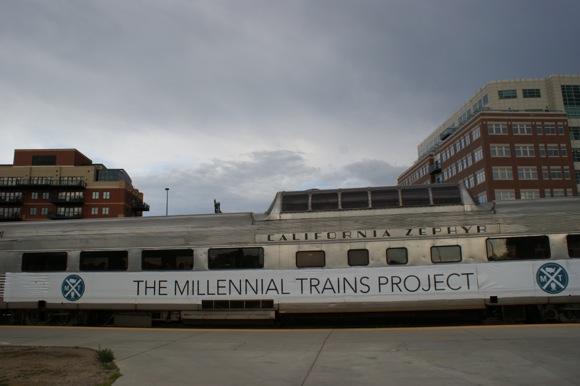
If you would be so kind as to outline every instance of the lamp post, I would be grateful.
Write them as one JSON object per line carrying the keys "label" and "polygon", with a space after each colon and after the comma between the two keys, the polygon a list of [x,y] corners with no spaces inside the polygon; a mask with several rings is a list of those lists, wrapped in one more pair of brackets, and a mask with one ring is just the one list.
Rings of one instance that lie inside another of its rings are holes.
{"label": "lamp post", "polygon": [[166,216],[168,216],[168,202],[169,188],[165,188],[166,192]]}

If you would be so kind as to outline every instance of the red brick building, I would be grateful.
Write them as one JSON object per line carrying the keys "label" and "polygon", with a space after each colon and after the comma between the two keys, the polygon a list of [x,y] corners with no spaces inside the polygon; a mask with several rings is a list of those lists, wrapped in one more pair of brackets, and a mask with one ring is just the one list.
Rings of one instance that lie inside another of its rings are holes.
{"label": "red brick building", "polygon": [[93,164],[90,159],[75,149],[58,149],[54,150],[15,150],[13,165],[0,165],[0,221],[28,221],[54,219],[69,219],[142,216],[142,211],[149,211],[149,206],[143,202],[143,194],[133,186],[130,176],[122,169],[109,169],[101,164]]}
{"label": "red brick building", "polygon": [[399,177],[398,184],[403,185],[454,182],[463,183],[480,202],[499,200],[544,198],[573,196],[578,194],[578,165],[580,151],[578,140],[580,116],[580,76],[555,76],[545,79],[491,82],[483,88],[467,103],[424,141],[419,147],[419,160]]}

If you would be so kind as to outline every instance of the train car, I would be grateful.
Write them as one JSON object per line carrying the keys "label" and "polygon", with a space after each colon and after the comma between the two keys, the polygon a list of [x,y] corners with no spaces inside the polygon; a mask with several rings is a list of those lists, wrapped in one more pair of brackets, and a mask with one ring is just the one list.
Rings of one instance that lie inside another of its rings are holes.
{"label": "train car", "polygon": [[462,185],[439,184],[427,186],[409,186],[279,192],[265,214],[243,213],[42,222],[0,222],[0,309],[5,321],[13,323],[105,323],[150,325],[154,321],[270,320],[295,314],[323,315],[360,313],[388,315],[398,312],[477,310],[500,317],[574,322],[580,315],[580,199],[574,198],[527,200],[477,204]]}

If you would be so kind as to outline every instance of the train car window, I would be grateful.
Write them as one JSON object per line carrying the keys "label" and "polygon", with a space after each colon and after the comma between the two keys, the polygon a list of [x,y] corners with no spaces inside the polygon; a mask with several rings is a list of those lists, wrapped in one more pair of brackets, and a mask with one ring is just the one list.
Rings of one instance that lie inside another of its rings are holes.
{"label": "train car window", "polygon": [[433,202],[434,205],[442,205],[461,204],[462,202],[460,190],[458,186],[432,186],[431,190]]}
{"label": "train car window", "polygon": [[142,251],[142,270],[191,270],[193,267],[193,249],[170,249],[168,250],[146,250]]}
{"label": "train car window", "polygon": [[399,197],[399,191],[396,189],[390,189],[386,190],[371,190],[371,200],[373,208],[385,208],[398,207],[400,206]]}
{"label": "train car window", "polygon": [[312,193],[311,198],[311,210],[334,210],[338,209],[338,193]]}
{"label": "train car window", "polygon": [[404,207],[421,206],[425,206],[430,205],[430,200],[429,191],[428,187],[415,187],[413,188],[405,189],[401,189],[402,204]]}
{"label": "train car window", "polygon": [[341,197],[341,207],[344,209],[363,209],[369,207],[369,202],[368,195],[367,191],[354,191],[350,192],[342,192]]}
{"label": "train car window", "polygon": [[210,249],[208,252],[208,268],[217,270],[224,269],[260,269],[264,267],[264,257],[263,248],[251,247],[253,248],[228,248]]}
{"label": "train car window", "polygon": [[486,240],[487,257],[489,261],[512,260],[546,259],[550,258],[551,254],[548,236],[530,236],[528,237],[494,238]]}
{"label": "train car window", "polygon": [[462,262],[461,246],[435,246],[431,248],[431,261],[434,263],[443,263]]}
{"label": "train car window", "polygon": [[367,249],[354,249],[348,251],[348,262],[349,266],[368,266],[369,262],[369,253]]}
{"label": "train car window", "polygon": [[309,198],[308,194],[283,194],[282,211],[285,212],[301,212],[309,210]]}
{"label": "train car window", "polygon": [[128,264],[128,251],[82,251],[80,254],[80,271],[126,271]]}
{"label": "train car window", "polygon": [[574,258],[580,258],[580,235],[568,235],[566,239],[567,239],[567,243],[568,247],[569,257]]}
{"label": "train car window", "polygon": [[325,267],[325,251],[300,251],[296,253],[296,265],[298,268],[317,267]]}
{"label": "train car window", "polygon": [[67,252],[43,252],[41,253],[23,253],[22,258],[22,272],[47,272],[66,271],[67,267]]}
{"label": "train car window", "polygon": [[404,265],[408,263],[408,258],[407,249],[405,248],[390,248],[386,250],[387,256],[387,264],[392,265]]}

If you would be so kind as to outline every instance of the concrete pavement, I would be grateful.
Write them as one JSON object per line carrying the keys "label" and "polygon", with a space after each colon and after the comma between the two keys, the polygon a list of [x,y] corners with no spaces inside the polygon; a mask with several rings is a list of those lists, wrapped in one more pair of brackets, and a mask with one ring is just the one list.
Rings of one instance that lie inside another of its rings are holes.
{"label": "concrete pavement", "polygon": [[75,346],[112,349],[123,376],[115,382],[115,386],[152,385],[398,385],[426,384],[431,385],[580,385],[580,324],[572,325],[542,325],[466,327],[352,329],[145,329],[0,326],[0,345],[49,346]]}

